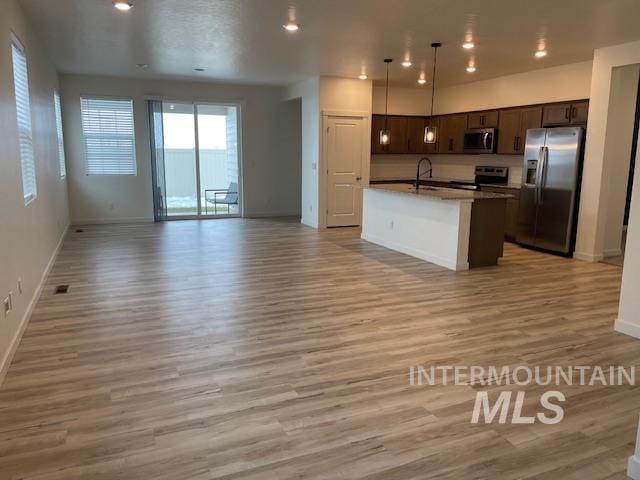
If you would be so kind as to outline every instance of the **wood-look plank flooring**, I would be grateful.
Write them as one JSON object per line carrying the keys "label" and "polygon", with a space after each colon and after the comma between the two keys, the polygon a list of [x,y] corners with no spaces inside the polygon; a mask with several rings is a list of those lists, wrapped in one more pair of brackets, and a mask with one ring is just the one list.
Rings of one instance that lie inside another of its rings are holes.
{"label": "wood-look plank flooring", "polygon": [[[230,220],[134,225],[85,226],[83,234],[70,230],[0,392],[0,478],[29,480],[200,479],[404,479],[624,479],[627,459],[632,452],[640,406],[639,387],[560,387],[566,396],[564,421],[557,425],[472,425],[470,421],[477,386],[409,386],[408,370],[411,365],[639,365],[640,341],[614,332],[621,268],[555,257],[508,245],[500,266],[458,273],[361,241],[357,229],[316,231],[291,220]],[[525,409],[535,413],[542,387],[528,386]],[[52,295],[57,284],[70,284],[69,294]]]}

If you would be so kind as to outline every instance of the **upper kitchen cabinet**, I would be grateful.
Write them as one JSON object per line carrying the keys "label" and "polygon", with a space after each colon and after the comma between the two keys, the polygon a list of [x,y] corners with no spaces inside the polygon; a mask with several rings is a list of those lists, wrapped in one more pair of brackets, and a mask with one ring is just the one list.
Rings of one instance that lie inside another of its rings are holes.
{"label": "upper kitchen cabinet", "polygon": [[421,154],[426,152],[426,146],[424,143],[424,133],[425,119],[422,117],[407,117],[408,127],[407,132],[408,138],[407,153],[412,154]]}
{"label": "upper kitchen cabinet", "polygon": [[402,154],[407,153],[408,143],[408,117],[400,116],[389,116],[388,121],[388,128],[390,132],[390,141],[388,153],[395,154]]}
{"label": "upper kitchen cabinet", "polygon": [[544,106],[543,121],[543,126],[547,127],[585,124],[587,119],[588,107],[588,101],[577,101],[579,102],[546,105]]}
{"label": "upper kitchen cabinet", "polygon": [[496,109],[491,111],[477,112],[473,112],[468,114],[468,129],[479,128],[489,128],[498,127],[499,112]]}
{"label": "upper kitchen cabinet", "polygon": [[500,115],[498,135],[498,146],[497,153],[502,154],[522,154],[524,150],[527,129],[540,128],[542,124],[543,107],[528,107],[526,108],[520,108],[508,109],[500,111]]}
{"label": "upper kitchen cabinet", "polygon": [[576,102],[572,103],[571,118],[571,123],[574,125],[583,125],[587,123],[589,105],[589,101],[584,101],[580,102]]}
{"label": "upper kitchen cabinet", "polygon": [[[408,117],[400,116],[389,116],[386,120],[384,115],[372,115],[372,125],[371,146],[372,154],[402,154],[407,153],[408,143]],[[390,133],[390,143],[387,145],[381,145],[379,141],[379,132],[385,129],[385,125]]]}
{"label": "upper kitchen cabinet", "polygon": [[438,135],[438,153],[464,153],[463,147],[464,139],[464,133],[467,127],[467,113],[463,114],[447,115],[440,117],[440,123]]}

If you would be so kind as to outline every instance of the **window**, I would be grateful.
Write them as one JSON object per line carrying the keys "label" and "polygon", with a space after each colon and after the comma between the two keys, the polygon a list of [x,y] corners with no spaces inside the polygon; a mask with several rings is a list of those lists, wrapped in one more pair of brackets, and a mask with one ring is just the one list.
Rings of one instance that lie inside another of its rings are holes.
{"label": "window", "polygon": [[56,91],[54,91],[54,102],[56,125],[57,137],[59,160],[59,165],[60,177],[63,178],[66,176],[65,153],[64,148],[62,122],[61,105],[59,93]]}
{"label": "window", "polygon": [[136,175],[136,165],[133,112],[133,101],[129,99],[97,98],[81,97],[82,124],[87,165],[87,175]]}
{"label": "window", "polygon": [[18,39],[14,37],[12,39],[12,52],[14,85],[16,104],[18,133],[23,189],[25,205],[37,197],[37,187],[32,130],[26,56],[24,48]]}

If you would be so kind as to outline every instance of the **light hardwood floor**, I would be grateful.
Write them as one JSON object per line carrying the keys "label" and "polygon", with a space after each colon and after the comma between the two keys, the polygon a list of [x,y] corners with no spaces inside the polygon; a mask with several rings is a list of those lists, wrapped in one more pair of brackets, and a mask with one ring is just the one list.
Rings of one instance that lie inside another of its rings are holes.
{"label": "light hardwood floor", "polygon": [[[458,274],[360,240],[357,229],[316,231],[289,220],[230,220],[139,225],[86,226],[83,233],[70,231],[0,392],[0,479],[76,479],[385,479],[622,479],[633,444],[640,406],[639,387],[560,387],[567,397],[564,420],[559,425],[471,425],[470,420],[477,386],[409,386],[408,370],[411,365],[639,365],[640,341],[613,332],[621,273],[618,267],[574,261],[508,246],[500,266]],[[524,413],[535,412],[543,387],[519,387],[529,394]],[[71,285],[67,295],[51,295],[57,284]]]}

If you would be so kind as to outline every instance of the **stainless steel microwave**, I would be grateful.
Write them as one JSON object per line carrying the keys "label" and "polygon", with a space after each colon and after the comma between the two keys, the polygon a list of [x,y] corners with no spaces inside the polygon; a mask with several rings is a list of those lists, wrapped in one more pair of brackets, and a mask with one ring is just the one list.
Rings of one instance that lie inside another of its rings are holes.
{"label": "stainless steel microwave", "polygon": [[464,153],[495,153],[497,145],[497,130],[494,128],[483,128],[479,129],[470,129],[465,131],[464,138]]}

